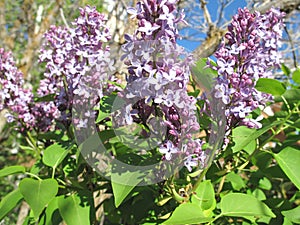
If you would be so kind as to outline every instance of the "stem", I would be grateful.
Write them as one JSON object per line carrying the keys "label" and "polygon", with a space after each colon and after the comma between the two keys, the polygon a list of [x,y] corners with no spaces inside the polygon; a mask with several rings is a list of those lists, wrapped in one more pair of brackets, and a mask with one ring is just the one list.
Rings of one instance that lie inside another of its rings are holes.
{"label": "stem", "polygon": [[243,165],[239,167],[239,170],[241,170],[245,168],[248,164],[249,163],[251,158],[259,151],[261,151],[264,146],[268,143],[277,135],[289,127],[288,125],[285,125],[287,121],[289,121],[290,118],[293,114],[298,112],[298,108],[300,104],[300,102],[296,104],[294,108],[293,107],[292,111],[286,99],[282,96],[283,101],[286,105],[289,113],[286,117],[287,118],[284,118],[282,122],[277,130],[278,131],[273,131],[273,134],[258,146],[252,154],[248,156],[247,160],[246,161]]}
{"label": "stem", "polygon": [[192,190],[192,192],[196,191],[196,190],[202,181],[210,167],[213,161],[215,154],[218,149],[218,144],[215,144],[210,155],[209,154],[209,159],[208,159],[206,168],[204,169],[203,170],[200,175],[193,187]]}
{"label": "stem", "polygon": [[26,136],[26,140],[28,143],[34,150],[37,155],[38,159],[40,158],[40,150],[36,144],[36,142],[32,136],[31,136],[30,132],[27,131],[26,134],[27,138]]}
{"label": "stem", "polygon": [[29,175],[36,178],[41,181],[43,180],[36,175],[29,172],[25,172],[25,174]]}

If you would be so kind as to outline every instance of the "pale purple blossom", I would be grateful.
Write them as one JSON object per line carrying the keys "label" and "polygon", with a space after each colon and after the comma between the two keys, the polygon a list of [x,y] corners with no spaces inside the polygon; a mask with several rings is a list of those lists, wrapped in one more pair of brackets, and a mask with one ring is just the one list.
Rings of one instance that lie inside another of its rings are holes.
{"label": "pale purple blossom", "polygon": [[[199,131],[200,127],[196,116],[196,99],[188,94],[187,89],[190,73],[190,66],[193,61],[191,55],[185,53],[184,49],[176,44],[177,37],[179,37],[177,27],[180,22],[185,22],[183,13],[176,10],[176,0],[143,0],[138,2],[136,8],[129,8],[128,12],[137,19],[138,27],[133,35],[125,35],[126,42],[122,47],[124,54],[121,58],[128,67],[127,86],[123,93],[120,94],[125,102],[124,107],[118,112],[114,118],[116,124],[121,125],[135,123],[146,124],[149,126],[151,121],[155,121],[154,118],[158,118],[162,120],[165,132],[162,136],[159,150],[165,160],[174,160],[178,157],[188,161],[186,164],[187,168],[198,166],[204,166],[204,157],[199,157],[202,152],[200,143],[198,139],[194,139],[193,135]],[[153,133],[160,134],[162,130],[160,126],[153,127]],[[191,163],[187,155],[195,155],[194,159],[197,163]]]}
{"label": "pale purple blossom", "polygon": [[[55,98],[54,104],[49,102],[54,111],[60,111],[52,118],[62,121],[67,127],[71,123],[72,111],[74,105],[79,109],[87,105],[92,109],[104,95],[104,90],[107,86],[107,80],[111,78],[111,70],[113,70],[113,62],[110,58],[110,49],[107,42],[112,38],[106,25],[106,15],[98,13],[95,7],[86,6],[80,9],[80,16],[73,22],[71,28],[51,26],[49,30],[44,36],[46,40],[40,52],[40,61],[46,62],[46,70],[45,77],[41,82],[38,91],[41,97],[51,94],[53,94]],[[84,119],[74,119],[74,124],[81,128],[86,127],[88,122],[85,114],[72,116],[79,117],[84,116]],[[95,113],[90,113],[88,119],[94,120]],[[80,109],[75,112],[79,113]]]}
{"label": "pale purple blossom", "polygon": [[265,77],[271,77],[271,69],[279,66],[281,61],[278,49],[280,46],[280,40],[282,35],[284,14],[275,9],[271,9],[267,13],[262,15],[256,12],[252,13],[247,8],[239,9],[238,14],[234,16],[226,34],[225,39],[215,54],[217,61],[217,66],[209,65],[218,71],[218,77],[213,92],[214,97],[221,99],[226,106],[225,112],[228,122],[228,129],[240,124],[258,128],[261,126],[255,121],[249,120],[247,116],[256,108],[265,106],[267,102],[273,99],[271,95],[259,92],[255,88],[256,81],[260,78]]}

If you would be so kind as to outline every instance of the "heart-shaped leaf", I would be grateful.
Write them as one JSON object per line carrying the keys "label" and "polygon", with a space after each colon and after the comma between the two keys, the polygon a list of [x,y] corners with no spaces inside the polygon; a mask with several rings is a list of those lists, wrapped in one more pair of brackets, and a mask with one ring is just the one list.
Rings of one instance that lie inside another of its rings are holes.
{"label": "heart-shaped leaf", "polygon": [[35,219],[37,219],[45,207],[56,195],[58,191],[58,184],[56,180],[54,179],[37,180],[30,178],[25,178],[20,182],[19,187],[20,191],[24,198],[31,208],[33,212]]}

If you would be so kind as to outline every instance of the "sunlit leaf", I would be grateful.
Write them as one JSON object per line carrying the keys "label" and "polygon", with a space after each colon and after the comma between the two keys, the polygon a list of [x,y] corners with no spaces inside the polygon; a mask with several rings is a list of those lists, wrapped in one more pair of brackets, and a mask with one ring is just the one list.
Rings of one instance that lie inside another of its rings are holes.
{"label": "sunlit leaf", "polygon": [[111,174],[112,186],[114,196],[115,204],[116,207],[119,207],[120,205],[128,195],[134,188],[135,186],[141,182],[143,178],[142,178],[140,173],[139,171],[133,172],[125,171],[127,172],[114,172]]}
{"label": "sunlit leaf", "polygon": [[90,224],[90,207],[88,204],[84,203],[82,199],[78,195],[74,194],[71,195],[67,197],[62,196],[58,198],[58,205],[59,211],[64,221],[69,225],[85,225]]}
{"label": "sunlit leaf", "polygon": [[288,177],[300,191],[300,178],[299,174],[300,168],[300,150],[290,147],[286,147],[277,154],[274,154],[274,156],[279,165],[284,172]]}
{"label": "sunlit leaf", "polygon": [[200,205],[192,203],[186,203],[178,206],[174,211],[169,219],[162,224],[170,225],[174,225],[191,224],[196,224],[209,222],[213,220],[211,217],[205,217],[203,213]]}
{"label": "sunlit leaf", "polygon": [[15,208],[19,202],[23,197],[19,190],[20,189],[16,189],[8,194],[4,197],[2,199],[0,203],[0,220],[2,220],[6,214],[8,214],[11,210]]}
{"label": "sunlit leaf", "polygon": [[268,78],[260,78],[257,82],[255,88],[259,91],[271,94],[275,96],[278,95],[282,95],[286,90],[286,86],[285,88],[284,84],[277,80]]}
{"label": "sunlit leaf", "polygon": [[282,215],[283,215],[288,218],[291,222],[295,223],[300,224],[300,206],[299,206],[295,208],[287,211],[282,211]]}
{"label": "sunlit leaf", "polygon": [[8,166],[10,167],[6,167],[0,170],[0,177],[2,177],[17,173],[25,173],[25,167],[23,166]]}
{"label": "sunlit leaf", "polygon": [[35,180],[31,178],[25,178],[20,182],[19,187],[20,191],[24,198],[31,208],[34,214],[35,219],[37,219],[45,207],[56,195],[58,191],[58,184],[56,180],[55,179]]}
{"label": "sunlit leaf", "polygon": [[58,166],[66,156],[68,153],[68,151],[63,147],[59,144],[53,144],[46,148],[44,152],[43,157],[42,159],[44,164],[53,168]]}
{"label": "sunlit leaf", "polygon": [[283,122],[280,121],[277,121],[270,124],[260,129],[251,129],[244,126],[240,126],[233,129],[232,134],[233,140],[235,144],[232,149],[234,153],[239,151],[243,149],[252,142],[270,129],[275,126]]}
{"label": "sunlit leaf", "polygon": [[226,195],[221,199],[220,206],[222,213],[222,215],[227,216],[237,217],[258,216],[262,216],[275,217],[275,215],[270,209],[267,205],[257,199],[253,196],[245,194],[239,193],[231,193]]}
{"label": "sunlit leaf", "polygon": [[215,194],[213,186],[210,180],[204,180],[206,181],[202,181],[195,191],[195,192],[194,196],[193,194],[191,199],[192,203],[199,204],[205,216],[207,216],[215,209],[216,205]]}
{"label": "sunlit leaf", "polygon": [[232,172],[226,175],[226,181],[229,181],[231,184],[234,190],[239,190],[245,187],[246,186],[244,181],[243,180],[240,175],[233,173],[235,172]]}
{"label": "sunlit leaf", "polygon": [[293,81],[299,84],[300,84],[300,69],[298,69],[294,71],[292,75],[292,77]]}

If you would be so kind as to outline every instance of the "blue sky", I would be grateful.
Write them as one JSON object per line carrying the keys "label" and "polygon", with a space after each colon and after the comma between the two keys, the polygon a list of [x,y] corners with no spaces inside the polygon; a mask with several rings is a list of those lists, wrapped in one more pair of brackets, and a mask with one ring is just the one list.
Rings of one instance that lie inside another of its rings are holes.
{"label": "blue sky", "polygon": [[[246,6],[246,4],[245,0],[234,0],[226,9],[224,15],[226,20],[230,20],[233,15],[237,13],[238,8],[242,8]],[[210,0],[207,6],[212,18],[212,21],[215,21],[217,17],[218,1],[216,0]],[[180,45],[186,48],[186,50],[191,51],[192,51],[201,43],[199,42],[183,40],[179,40],[178,43]],[[202,36],[203,38],[203,34],[199,33],[200,38]],[[191,29],[191,31],[195,32],[196,31]]]}

